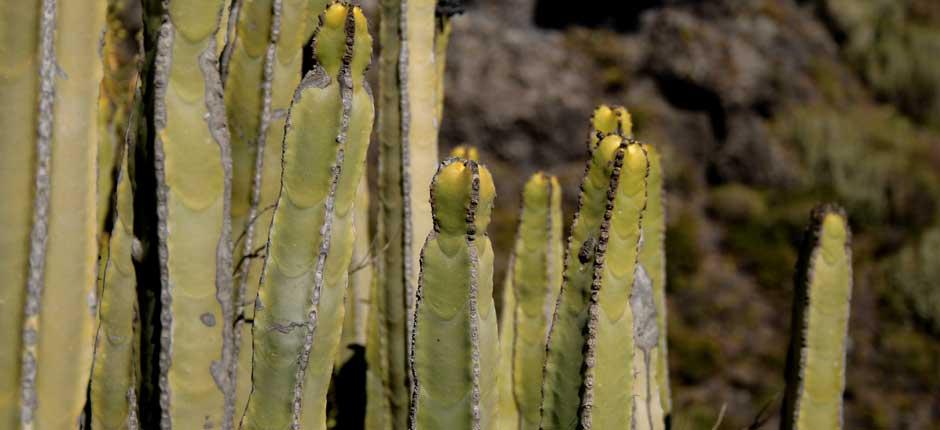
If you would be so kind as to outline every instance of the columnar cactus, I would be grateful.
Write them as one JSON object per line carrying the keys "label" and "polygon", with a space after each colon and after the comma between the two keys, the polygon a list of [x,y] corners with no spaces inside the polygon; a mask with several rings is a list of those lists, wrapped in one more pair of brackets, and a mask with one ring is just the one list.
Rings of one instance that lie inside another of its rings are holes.
{"label": "columnar cactus", "polygon": [[502,314],[500,320],[501,359],[500,366],[500,429],[538,429],[540,416],[542,367],[532,363],[543,363],[549,326],[561,284],[563,265],[561,190],[556,178],[540,172],[528,179],[523,192],[521,214],[510,266],[504,286]]}
{"label": "columnar cactus", "polygon": [[254,301],[257,294],[272,211],[280,187],[281,167],[281,144],[284,134],[284,119],[293,94],[301,78],[303,44],[307,42],[308,29],[325,8],[328,0],[241,0],[233,3],[232,32],[226,35],[230,46],[222,53],[226,63],[225,99],[228,121],[231,126],[233,169],[232,210],[233,233],[240,239],[235,249],[236,280],[234,293],[238,320],[235,327],[237,344],[236,410],[244,411],[251,386],[251,336],[245,332],[242,321],[254,319]]}
{"label": "columnar cactus", "polygon": [[370,399],[366,425],[371,429],[398,429],[405,427],[409,405],[409,364],[407,360],[410,335],[410,316],[413,312],[418,262],[421,240],[432,230],[428,188],[438,162],[438,131],[442,109],[444,57],[450,26],[450,16],[459,11],[460,2],[429,0],[382,0],[380,4],[379,111],[379,185],[380,201],[377,246],[384,250],[377,266],[378,280],[373,309],[377,316],[369,321],[379,326],[369,330],[369,368],[368,383]]}
{"label": "columnar cactus", "polygon": [[434,227],[422,249],[421,265],[413,330],[414,342],[410,359],[412,363],[412,400],[408,428],[413,430],[432,429],[496,429],[498,395],[497,385],[498,335],[495,305],[492,297],[493,251],[485,230],[490,220],[495,190],[489,171],[475,162],[451,158],[442,163],[431,186]]}
{"label": "columnar cactus", "polygon": [[135,147],[135,234],[146,246],[136,273],[140,293],[142,321],[148,328],[142,334],[144,385],[141,394],[142,422],[159,423],[164,428],[232,427],[234,391],[228,373],[234,354],[230,221],[231,161],[215,44],[222,1],[147,0],[144,5],[145,45],[148,51],[143,76],[144,111],[148,113],[140,128],[142,140]]}
{"label": "columnar cactus", "polygon": [[373,118],[372,99],[363,74],[370,61],[372,41],[368,33],[366,20],[359,8],[334,2],[323,14],[315,43],[316,67],[304,77],[293,98],[285,128],[281,190],[275,206],[259,293],[256,300],[253,332],[252,389],[241,427],[246,429],[297,428],[324,429],[326,394],[341,334],[344,310],[343,305],[353,244],[353,205],[362,174]]}
{"label": "columnar cactus", "polygon": [[138,429],[137,406],[138,358],[137,349],[137,299],[132,254],[134,246],[131,180],[127,170],[127,149],[122,149],[121,165],[118,175],[115,203],[113,207],[113,224],[108,255],[103,263],[104,267],[98,316],[99,320],[90,388],[91,402],[91,426],[95,429]]}
{"label": "columnar cactus", "polygon": [[631,428],[662,428],[664,424],[657,389],[650,389],[649,365],[655,363],[658,339],[652,288],[643,271],[637,269],[641,242],[641,221],[646,204],[646,179],[649,168],[647,156],[641,144],[630,142],[615,134],[602,138],[594,151],[583,186],[581,205],[570,238],[564,281],[549,336],[543,384],[543,411],[541,425],[545,429],[570,428],[614,428],[631,422]]}
{"label": "columnar cactus", "polygon": [[805,234],[795,280],[790,346],[787,359],[786,386],[780,429],[842,429],[842,397],[845,384],[846,349],[850,299],[852,290],[851,249],[851,235],[846,216],[842,209],[832,205],[822,205],[813,211],[810,225]]}
{"label": "columnar cactus", "polygon": [[5,131],[0,149],[0,194],[7,200],[0,208],[5,228],[0,237],[0,272],[5,287],[0,288],[0,343],[0,427],[29,429],[76,428],[85,402],[91,363],[96,309],[95,282],[97,216],[96,212],[97,104],[102,62],[98,56],[99,36],[104,27],[104,2],[58,2],[50,0],[32,0],[0,4],[0,24],[3,34],[3,53],[0,57],[0,126]]}

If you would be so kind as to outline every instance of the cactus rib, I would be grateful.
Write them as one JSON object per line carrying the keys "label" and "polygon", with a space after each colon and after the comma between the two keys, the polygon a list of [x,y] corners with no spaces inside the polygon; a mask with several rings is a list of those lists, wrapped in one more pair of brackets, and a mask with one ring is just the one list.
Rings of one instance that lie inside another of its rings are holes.
{"label": "cactus rib", "polygon": [[815,208],[811,216],[811,223],[805,234],[796,274],[790,345],[787,359],[786,386],[780,429],[842,428],[842,396],[845,385],[845,356],[852,284],[851,251],[851,234],[844,210],[834,205],[823,205]]}

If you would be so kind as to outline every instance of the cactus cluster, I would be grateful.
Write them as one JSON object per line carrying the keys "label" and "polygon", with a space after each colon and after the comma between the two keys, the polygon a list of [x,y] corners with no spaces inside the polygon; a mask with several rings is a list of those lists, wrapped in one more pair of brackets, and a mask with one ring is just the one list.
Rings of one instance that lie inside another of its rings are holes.
{"label": "cactus cluster", "polygon": [[[0,427],[28,429],[88,428],[95,429],[179,428],[264,429],[667,429],[671,413],[666,336],[664,183],[659,149],[635,139],[631,116],[624,107],[599,106],[591,118],[578,206],[565,241],[560,180],[542,171],[530,177],[520,197],[519,221],[502,290],[494,291],[494,250],[487,233],[496,198],[494,179],[474,146],[459,146],[440,162],[436,135],[443,113],[443,74],[452,16],[461,11],[459,1],[380,0],[377,107],[365,76],[374,52],[366,18],[356,2],[316,0],[94,0],[87,2],[32,1],[1,5],[5,55],[0,56],[0,94],[6,101],[0,123],[9,138],[0,148],[0,192],[9,197],[0,212],[8,227],[0,240],[0,341]],[[797,278],[782,428],[840,428],[852,271],[847,216],[829,204],[814,212]],[[114,15],[138,7],[142,10],[142,60],[120,59],[119,46],[135,39]],[[376,113],[378,150],[377,219],[371,223],[367,155]],[[102,54],[115,60],[104,63],[95,54],[108,15]]]}

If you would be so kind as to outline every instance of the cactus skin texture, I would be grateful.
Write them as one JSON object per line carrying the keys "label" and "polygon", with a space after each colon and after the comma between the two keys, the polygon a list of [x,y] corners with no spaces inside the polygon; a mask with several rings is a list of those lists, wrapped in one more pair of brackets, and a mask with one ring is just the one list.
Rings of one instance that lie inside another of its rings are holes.
{"label": "cactus skin texture", "polygon": [[429,235],[421,253],[421,266],[413,331],[414,343],[411,356],[413,373],[412,403],[408,428],[414,430],[441,429],[493,429],[497,427],[497,371],[499,359],[498,335],[495,306],[492,297],[493,253],[490,241],[485,232],[490,220],[495,190],[489,171],[475,162],[451,158],[442,163],[431,186],[434,229]]}
{"label": "cactus skin texture", "polygon": [[0,110],[0,126],[5,131],[0,150],[0,192],[8,201],[0,210],[6,228],[0,236],[0,265],[4,286],[0,291],[0,428],[48,429],[77,427],[85,401],[94,334],[97,217],[96,210],[97,105],[101,68],[98,46],[105,15],[104,2],[62,2],[33,0],[1,3],[0,12],[0,94],[6,100]]}
{"label": "cactus skin texture", "polygon": [[379,29],[381,50],[379,61],[379,185],[380,201],[377,243],[384,250],[377,266],[377,291],[373,294],[375,318],[368,320],[377,326],[369,329],[367,358],[369,362],[367,380],[368,402],[366,427],[372,430],[402,429],[406,426],[410,400],[408,352],[421,240],[432,230],[428,186],[438,164],[438,131],[442,112],[444,57],[450,32],[450,16],[459,11],[459,2],[428,0],[380,0],[379,5],[381,19]]}
{"label": "cactus skin texture", "polygon": [[241,427],[247,429],[323,429],[326,425],[326,394],[341,334],[344,310],[343,305],[353,245],[353,210],[356,191],[362,176],[374,112],[371,97],[363,76],[370,59],[372,42],[360,8],[334,2],[323,14],[315,48],[319,65],[305,77],[296,91],[288,116],[283,144],[283,171],[280,194],[275,207],[253,326],[253,386]]}
{"label": "cactus skin texture", "polygon": [[560,288],[564,261],[562,235],[561,189],[556,178],[540,172],[532,176],[527,182],[523,191],[521,215],[512,257],[503,292],[503,308],[500,323],[501,356],[500,369],[500,429],[538,429],[540,416],[542,367],[532,363],[543,363],[549,325]]}
{"label": "cactus skin texture", "polygon": [[[591,428],[616,428],[630,422],[630,428],[663,428],[663,419],[657,390],[653,389],[650,396],[645,396],[650,379],[649,364],[655,362],[658,340],[652,289],[643,271],[637,269],[641,240],[641,222],[646,203],[648,160],[642,145],[613,134],[602,138],[594,151],[587,175],[582,185],[581,207],[575,221],[566,264],[564,281],[549,336],[543,384],[542,429]],[[602,193],[605,185],[609,191]]]}
{"label": "cactus skin texture", "polygon": [[845,355],[852,285],[851,252],[851,234],[844,211],[835,205],[822,205],[813,211],[810,225],[805,234],[796,277],[790,347],[787,360],[786,388],[780,429],[842,429],[842,397],[845,385]]}
{"label": "cactus skin texture", "polygon": [[103,263],[104,269],[98,318],[99,322],[90,387],[91,403],[91,424],[93,429],[138,429],[136,396],[138,375],[136,345],[138,339],[136,333],[137,301],[134,269],[132,261],[133,237],[133,199],[126,158],[127,149],[121,151],[123,160],[118,176],[113,226],[107,260]]}
{"label": "cactus skin texture", "polygon": [[450,153],[451,157],[461,158],[474,161],[479,161],[479,153],[478,149],[474,146],[466,145],[460,145],[453,148]]}
{"label": "cactus skin texture", "polygon": [[649,160],[649,174],[647,178],[647,197],[646,208],[643,214],[643,242],[640,250],[639,263],[650,280],[656,309],[656,317],[659,336],[653,378],[658,389],[661,406],[666,421],[670,421],[671,401],[669,383],[667,351],[667,313],[665,289],[666,278],[665,263],[666,258],[664,245],[665,235],[665,225],[664,196],[661,155],[653,145],[645,144],[643,146]]}
{"label": "cactus skin texture", "polygon": [[233,165],[232,216],[233,233],[242,240],[236,244],[235,257],[237,271],[235,287],[236,316],[244,317],[236,322],[235,333],[237,343],[236,410],[240,413],[245,410],[251,386],[251,337],[242,321],[254,318],[254,302],[259,284],[263,262],[264,247],[267,241],[273,207],[280,188],[281,164],[281,144],[283,140],[285,115],[301,76],[303,44],[307,42],[307,28],[326,7],[327,0],[240,0],[232,5],[236,10],[232,34],[228,35],[230,46],[226,69],[225,98],[228,121],[231,126]]}
{"label": "cactus skin texture", "polygon": [[157,423],[164,429],[214,426],[231,430],[234,394],[228,372],[234,349],[229,206],[231,187],[231,162],[215,43],[223,1],[148,0],[144,2],[147,56],[144,72],[144,108],[148,115],[140,128],[143,140],[135,149],[135,235],[151,249],[145,249],[136,270],[143,325],[152,327],[142,332],[143,388],[141,394],[142,422]]}

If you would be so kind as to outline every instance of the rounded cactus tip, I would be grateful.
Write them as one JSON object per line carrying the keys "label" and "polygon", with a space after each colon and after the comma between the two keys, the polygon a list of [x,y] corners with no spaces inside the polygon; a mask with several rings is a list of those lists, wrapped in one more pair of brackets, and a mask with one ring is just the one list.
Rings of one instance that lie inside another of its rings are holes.
{"label": "rounded cactus tip", "polygon": [[359,6],[353,6],[353,15],[355,27],[353,57],[351,63],[351,67],[354,77],[362,77],[372,58],[372,53],[373,41],[368,28],[368,22],[362,10]]}
{"label": "rounded cactus tip", "polygon": [[325,13],[324,11],[323,23],[324,29],[344,29],[348,6],[341,2],[333,2],[327,6]]}
{"label": "rounded cactus tip", "polygon": [[524,186],[523,194],[524,196],[524,203],[528,205],[533,204],[544,203],[549,197],[551,183],[553,178],[540,171],[531,176]]}
{"label": "rounded cactus tip", "polygon": [[604,135],[616,133],[628,137],[632,134],[632,119],[630,113],[622,106],[611,107],[607,105],[600,105],[595,110],[592,116],[592,126],[594,131],[603,133]]}
{"label": "rounded cactus tip", "polygon": [[624,163],[629,170],[645,170],[647,167],[647,155],[644,148],[639,144],[634,143],[627,146],[625,153],[625,163]]}
{"label": "rounded cactus tip", "polygon": [[617,135],[612,134],[607,136],[599,142],[596,150],[593,155],[594,161],[597,165],[606,166],[610,164],[614,159],[619,149],[624,142],[624,139]]}
{"label": "rounded cactus tip", "polygon": [[479,161],[479,153],[478,149],[474,146],[466,145],[459,145],[451,150],[450,155],[453,157],[463,158],[468,160]]}
{"label": "rounded cactus tip", "polygon": [[[474,161],[456,158],[451,158],[444,161],[436,174],[432,183],[432,208],[435,224],[440,231],[451,234],[466,231],[468,221],[474,222],[478,228],[484,228],[488,224],[495,195],[495,185],[491,174],[487,168],[478,164]],[[471,203],[474,199],[476,204],[473,217],[470,217]],[[474,191],[474,178],[478,182]]]}
{"label": "rounded cactus tip", "polygon": [[329,75],[335,78],[338,74],[346,51],[346,22],[349,8],[345,3],[335,2],[329,5],[320,17],[320,27],[315,37],[315,55],[318,62]]}

